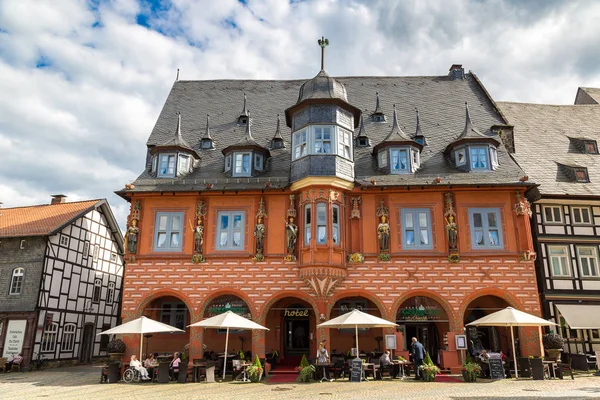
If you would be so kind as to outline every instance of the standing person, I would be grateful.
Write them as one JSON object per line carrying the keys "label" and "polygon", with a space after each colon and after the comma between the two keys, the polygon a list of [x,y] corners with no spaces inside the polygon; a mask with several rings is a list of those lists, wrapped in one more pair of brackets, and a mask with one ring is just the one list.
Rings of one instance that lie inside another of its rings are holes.
{"label": "standing person", "polygon": [[148,372],[146,368],[142,366],[142,364],[137,358],[135,355],[132,355],[130,361],[130,366],[134,368],[139,372],[142,380],[149,380],[151,379],[148,374]]}
{"label": "standing person", "polygon": [[322,377],[333,383],[333,379],[330,379],[329,368],[329,355],[324,345],[326,341],[321,341],[318,346],[316,358],[317,362],[317,367],[323,368],[323,372],[324,376]]}
{"label": "standing person", "polygon": [[174,352],[174,357],[170,364],[170,375],[172,380],[178,380],[179,372],[179,365],[181,362],[180,356],[178,352]]}
{"label": "standing person", "polygon": [[425,354],[425,350],[422,344],[418,341],[416,337],[413,337],[412,340],[411,352],[413,360],[415,367],[415,380],[422,379],[422,375],[419,367],[422,365]]}

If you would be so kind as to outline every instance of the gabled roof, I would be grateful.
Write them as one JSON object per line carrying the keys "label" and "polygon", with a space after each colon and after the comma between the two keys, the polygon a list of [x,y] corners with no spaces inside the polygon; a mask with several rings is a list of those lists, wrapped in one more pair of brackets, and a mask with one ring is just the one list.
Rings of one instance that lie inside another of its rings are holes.
{"label": "gabled roof", "polygon": [[56,233],[80,217],[95,209],[101,208],[122,251],[123,251],[123,238],[115,219],[106,200],[91,200],[76,202],[71,202],[10,208],[0,208],[0,238],[5,238],[14,237],[19,238],[37,236],[48,236]]}
{"label": "gabled roof", "polygon": [[600,88],[587,88],[579,87],[577,93],[575,103],[576,105],[591,104],[600,104]]}
{"label": "gabled roof", "polygon": [[400,127],[398,123],[397,111],[396,110],[396,106],[394,103],[393,108],[393,116],[392,127],[390,132],[383,141],[377,144],[373,150],[375,154],[379,149],[388,145],[409,144],[419,148],[420,150],[424,147],[415,141],[404,132]]}
{"label": "gabled roof", "polygon": [[469,103],[465,102],[465,126],[461,134],[454,141],[450,143],[446,149],[448,151],[457,146],[463,143],[468,143],[466,142],[474,143],[478,142],[487,143],[491,143],[497,146],[500,144],[500,141],[490,136],[484,134],[479,131],[475,126],[472,121],[469,110],[468,104]]}
{"label": "gabled roof", "polygon": [[179,111],[177,114],[177,123],[174,135],[173,134],[170,138],[166,138],[163,142],[158,144],[155,148],[179,148],[187,150],[195,154],[195,152],[192,148],[183,137],[181,133],[181,114]]}
{"label": "gabled roof", "polygon": [[245,126],[245,131],[243,136],[235,143],[225,148],[222,152],[224,154],[234,149],[255,148],[263,152],[268,154],[269,150],[263,146],[259,145],[255,140],[252,135],[251,130],[251,118],[248,112],[248,120]]}
{"label": "gabled roof", "polygon": [[[515,152],[513,156],[520,166],[531,179],[540,185],[538,189],[541,194],[580,196],[600,196],[600,154],[583,154],[571,145],[571,138],[585,138],[600,141],[600,105],[554,105],[499,102],[498,105],[514,129]],[[577,182],[573,179],[568,179],[561,165],[572,168],[587,167],[590,182],[586,183]]]}

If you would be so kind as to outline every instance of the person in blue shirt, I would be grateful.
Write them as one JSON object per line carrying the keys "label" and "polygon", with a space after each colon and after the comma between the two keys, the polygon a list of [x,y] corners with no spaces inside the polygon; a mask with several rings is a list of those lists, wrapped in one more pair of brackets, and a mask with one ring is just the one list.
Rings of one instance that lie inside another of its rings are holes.
{"label": "person in blue shirt", "polygon": [[415,368],[415,380],[423,379],[419,367],[422,365],[425,354],[425,350],[422,344],[418,341],[416,337],[412,337],[411,355],[412,355]]}

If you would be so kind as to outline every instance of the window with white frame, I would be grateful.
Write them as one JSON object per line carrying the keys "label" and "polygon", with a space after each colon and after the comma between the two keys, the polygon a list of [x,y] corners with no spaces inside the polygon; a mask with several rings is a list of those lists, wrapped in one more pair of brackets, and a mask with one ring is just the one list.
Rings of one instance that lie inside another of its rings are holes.
{"label": "window with white frame", "polygon": [[154,241],[154,251],[171,252],[181,251],[182,247],[182,236],[183,218],[184,214],[181,212],[158,212],[156,216],[155,234]]}
{"label": "window with white frame", "polygon": [[584,277],[599,277],[598,267],[598,263],[597,248],[589,246],[577,246],[578,259],[580,268],[581,276]]}
{"label": "window with white frame", "polygon": [[46,325],[44,331],[42,338],[41,351],[44,352],[54,352],[55,350],[58,333],[58,323],[53,322]]}
{"label": "window with white frame", "polygon": [[254,154],[254,168],[259,171],[262,171],[263,169],[263,156],[260,154]]}
{"label": "window with white frame", "polygon": [[185,330],[187,325],[187,308],[184,302],[169,302],[161,304],[161,309],[160,320],[161,322],[175,327],[180,329]]}
{"label": "window with white frame", "polygon": [[327,244],[327,205],[324,203],[316,203],[316,234],[317,244]]}
{"label": "window with white frame", "polygon": [[402,209],[401,214],[403,237],[403,249],[432,249],[432,238],[430,214],[430,209]]}
{"label": "window with white frame", "polygon": [[294,159],[298,159],[307,155],[308,154],[307,145],[307,129],[304,129],[295,133],[293,137],[294,141],[294,146],[293,144],[294,149],[293,156],[294,154]]}
{"label": "window with white frame", "polygon": [[589,207],[581,206],[571,206],[572,220],[573,224],[591,224],[592,222],[591,211]]}
{"label": "window with white frame", "polygon": [[489,170],[488,153],[488,147],[478,146],[470,146],[470,152],[471,170]]}
{"label": "window with white frame", "polygon": [[341,128],[338,128],[338,155],[342,156],[348,159],[351,159],[352,149],[352,136],[350,132]]}
{"label": "window with white frame", "polygon": [[390,169],[392,173],[405,173],[410,171],[410,167],[409,163],[410,163],[408,155],[408,149],[391,149],[391,160]]}
{"label": "window with white frame", "polygon": [[176,158],[176,154],[168,153],[159,154],[159,162],[158,177],[175,177]]}
{"label": "window with white frame", "polygon": [[332,127],[320,127],[316,126],[318,127],[313,127],[314,145],[314,154],[332,154],[332,143],[333,139],[332,134]]}
{"label": "window with white frame", "polygon": [[340,243],[340,209],[338,205],[333,205],[332,208],[332,240],[335,245],[339,245]]}
{"label": "window with white frame", "polygon": [[411,171],[414,172],[419,168],[420,164],[420,151],[419,151],[416,149],[411,149],[412,158]]}
{"label": "window with white frame", "polygon": [[500,210],[495,208],[483,208],[479,209],[469,209],[471,236],[473,249],[492,249],[503,248],[502,233],[500,217]]}
{"label": "window with white frame", "polygon": [[495,147],[491,147],[489,148],[490,150],[491,166],[494,170],[498,167],[499,163],[498,158],[498,153],[496,148]]}
{"label": "window with white frame", "polygon": [[108,284],[108,288],[106,298],[106,303],[109,305],[113,304],[114,300],[115,287],[115,283],[113,282],[109,282]]}
{"label": "window with white frame", "polygon": [[61,234],[60,240],[60,244],[63,246],[68,246],[69,242],[69,240],[68,236],[62,235]]}
{"label": "window with white frame", "polygon": [[178,175],[183,175],[188,173],[190,169],[190,156],[188,155],[183,154],[179,154],[179,158],[177,167],[177,171]]}
{"label": "window with white frame", "polygon": [[234,167],[233,176],[251,176],[251,152],[244,152],[242,153],[234,153]]}
{"label": "window with white frame", "polygon": [[562,207],[558,205],[554,206],[552,205],[543,205],[543,215],[545,223],[563,223]]}
{"label": "window with white frame", "polygon": [[24,278],[24,268],[20,267],[19,268],[15,268],[12,273],[9,294],[12,295],[18,295],[22,293],[23,282]]}
{"label": "window with white frame", "polygon": [[156,173],[158,164],[158,156],[156,155],[152,157],[151,167],[151,171],[153,174]]}
{"label": "window with white frame", "polygon": [[217,244],[217,249],[222,250],[243,250],[244,246],[244,212],[240,211],[218,211]]}
{"label": "window with white frame", "polygon": [[72,323],[68,323],[64,325],[63,330],[61,346],[61,351],[72,351],[74,347],[75,340],[76,324]]}
{"label": "window with white frame", "polygon": [[305,245],[309,245],[311,237],[312,215],[312,207],[309,203],[305,207],[304,229],[305,235],[304,234],[304,239]]}
{"label": "window with white frame", "polygon": [[379,151],[378,155],[379,167],[379,168],[383,168],[387,167],[387,154],[388,150],[386,149]]}
{"label": "window with white frame", "polygon": [[549,265],[550,267],[552,276],[557,277],[567,277],[571,276],[569,258],[569,251],[567,246],[562,246],[548,245],[547,248]]}
{"label": "window with white frame", "polygon": [[94,280],[94,284],[92,296],[92,303],[99,303],[100,299],[102,283],[102,279],[101,278],[97,278]]}

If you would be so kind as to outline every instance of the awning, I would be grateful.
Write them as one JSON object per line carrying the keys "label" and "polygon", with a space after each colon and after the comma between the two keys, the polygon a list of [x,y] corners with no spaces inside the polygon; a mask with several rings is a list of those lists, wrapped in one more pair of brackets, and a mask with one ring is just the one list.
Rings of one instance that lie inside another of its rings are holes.
{"label": "awning", "polygon": [[568,324],[570,329],[600,329],[600,305],[562,304],[557,304],[556,306]]}

